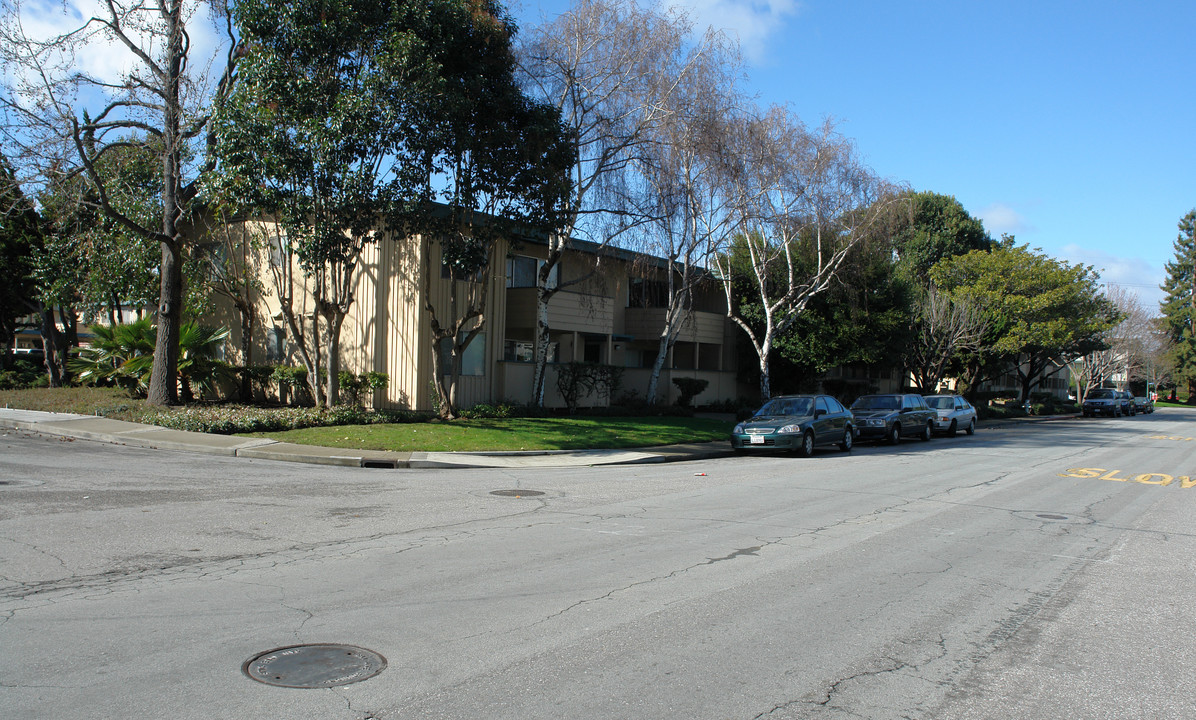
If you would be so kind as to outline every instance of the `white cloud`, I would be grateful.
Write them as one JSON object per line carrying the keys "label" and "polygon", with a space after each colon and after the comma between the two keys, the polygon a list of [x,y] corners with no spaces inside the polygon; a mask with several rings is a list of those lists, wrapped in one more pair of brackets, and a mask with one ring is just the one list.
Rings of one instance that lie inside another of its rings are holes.
{"label": "white cloud", "polygon": [[976,214],[982,221],[986,229],[995,239],[1004,234],[1008,234],[1016,236],[1031,232],[1035,230],[1017,210],[1010,206],[1002,203],[994,203],[982,209]]}
{"label": "white cloud", "polygon": [[1159,287],[1165,278],[1165,268],[1153,265],[1141,258],[1125,258],[1116,256],[1102,250],[1095,250],[1081,247],[1075,244],[1070,244],[1061,248],[1063,259],[1074,264],[1078,263],[1093,266],[1100,276],[1102,282],[1107,285],[1118,286],[1137,294],[1147,312],[1158,313],[1158,303],[1166,296]]}
{"label": "white cloud", "polygon": [[[80,46],[73,57],[59,53],[52,62],[84,73],[105,83],[120,84],[131,72],[146,73],[132,52],[94,23],[90,25],[89,41]],[[22,32],[31,39],[43,41],[77,31],[91,18],[109,16],[105,4],[97,0],[68,0],[64,3],[42,0],[21,3],[18,7]],[[194,2],[187,5],[186,10],[192,13],[186,24],[191,44],[188,67],[193,74],[206,72],[210,58],[224,42],[210,15],[212,4]],[[140,41],[141,47],[156,51],[161,47],[151,47],[148,32],[139,31],[137,23],[128,22],[124,30]],[[118,7],[127,3],[117,3]]]}
{"label": "white cloud", "polygon": [[786,21],[797,14],[801,8],[800,0],[663,0],[662,5],[683,10],[690,16],[699,32],[703,32],[706,27],[727,31],[732,37],[738,39],[742,52],[749,61],[759,63],[767,57],[768,44],[773,34],[782,29]]}

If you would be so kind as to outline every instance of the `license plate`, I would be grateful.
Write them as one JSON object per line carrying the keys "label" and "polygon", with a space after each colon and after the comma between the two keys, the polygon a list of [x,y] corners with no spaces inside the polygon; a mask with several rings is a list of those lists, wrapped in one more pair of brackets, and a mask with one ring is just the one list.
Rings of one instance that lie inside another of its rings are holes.
{"label": "license plate", "polygon": [[765,440],[763,436],[755,435],[750,436],[750,444],[764,444]]}

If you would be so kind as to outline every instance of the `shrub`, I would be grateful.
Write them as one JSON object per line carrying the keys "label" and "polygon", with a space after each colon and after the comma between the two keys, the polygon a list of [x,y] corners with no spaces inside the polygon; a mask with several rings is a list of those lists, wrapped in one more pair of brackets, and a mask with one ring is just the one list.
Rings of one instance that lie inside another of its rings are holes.
{"label": "shrub", "polygon": [[358,407],[362,406],[362,392],[370,392],[387,386],[390,381],[386,373],[369,372],[358,375],[342,370],[338,375],[340,388],[349,404]]}
{"label": "shrub", "polygon": [[9,369],[0,370],[0,389],[20,389],[38,387],[44,387],[48,385],[48,375],[37,364],[23,358],[19,358],[12,361]]}
{"label": "shrub", "polygon": [[468,409],[459,411],[459,417],[467,419],[496,418],[505,418],[520,417],[525,416],[513,406],[505,403],[494,405],[484,403],[480,403]]}
{"label": "shrub", "polygon": [[672,383],[678,387],[679,393],[677,404],[682,407],[689,407],[694,397],[704,391],[709,384],[708,380],[695,378],[681,377],[677,377],[672,379]]}
{"label": "shrub", "polygon": [[622,368],[594,363],[570,362],[558,365],[557,388],[570,411],[575,411],[581,399],[591,393],[595,393],[600,397],[608,400],[617,394],[622,380]]}

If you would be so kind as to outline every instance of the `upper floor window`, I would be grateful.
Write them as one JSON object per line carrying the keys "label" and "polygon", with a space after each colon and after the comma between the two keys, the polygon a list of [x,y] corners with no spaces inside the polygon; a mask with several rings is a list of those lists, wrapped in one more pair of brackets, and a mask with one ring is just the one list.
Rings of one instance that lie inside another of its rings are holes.
{"label": "upper floor window", "polygon": [[661,281],[649,280],[641,278],[631,278],[629,284],[628,307],[637,308],[667,308],[669,304],[668,283]]}
{"label": "upper floor window", "polygon": [[[526,288],[537,287],[537,279],[539,271],[545,263],[540,259],[524,256],[513,256],[506,259],[506,288]],[[548,288],[554,288],[558,285],[560,267],[558,263],[551,269],[548,280]]]}

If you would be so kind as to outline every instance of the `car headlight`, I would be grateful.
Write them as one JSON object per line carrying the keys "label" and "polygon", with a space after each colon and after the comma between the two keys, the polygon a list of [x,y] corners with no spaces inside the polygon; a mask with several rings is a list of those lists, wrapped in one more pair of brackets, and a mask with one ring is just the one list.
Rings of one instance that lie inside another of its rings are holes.
{"label": "car headlight", "polygon": [[802,432],[802,426],[799,424],[792,424],[781,427],[778,431],[778,433],[783,434],[793,434]]}
{"label": "car headlight", "polygon": [[733,434],[744,434],[744,426],[742,423],[735,426],[733,430]]}

